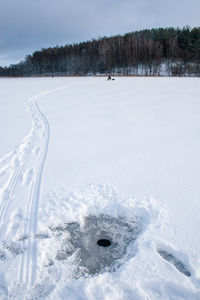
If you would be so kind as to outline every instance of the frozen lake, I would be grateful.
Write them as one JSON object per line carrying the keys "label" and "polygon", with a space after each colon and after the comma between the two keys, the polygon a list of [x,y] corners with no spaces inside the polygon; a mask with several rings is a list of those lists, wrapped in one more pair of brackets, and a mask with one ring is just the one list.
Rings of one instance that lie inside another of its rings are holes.
{"label": "frozen lake", "polygon": [[[199,299],[200,291],[200,220],[199,216],[200,206],[199,196],[200,192],[200,86],[198,78],[147,78],[137,77],[127,78],[117,77],[115,81],[106,81],[106,78],[66,78],[0,78],[0,271],[0,298],[5,299],[14,295],[19,298],[37,299],[111,299]],[[109,239],[112,247],[99,248],[92,244],[95,238]],[[92,257],[94,251],[95,259],[81,264],[81,258],[86,262],[87,252]],[[98,259],[105,256],[109,258],[102,268]],[[72,236],[77,237],[78,243],[72,240]],[[98,270],[96,276],[93,270]]]}

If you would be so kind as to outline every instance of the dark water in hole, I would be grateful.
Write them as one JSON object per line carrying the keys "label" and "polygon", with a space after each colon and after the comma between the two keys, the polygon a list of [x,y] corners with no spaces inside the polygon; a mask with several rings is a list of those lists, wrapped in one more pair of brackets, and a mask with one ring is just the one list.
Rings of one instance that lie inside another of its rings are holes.
{"label": "dark water in hole", "polygon": [[[129,221],[123,218],[114,218],[110,216],[101,214],[97,216],[90,216],[86,217],[84,227],[81,228],[78,222],[67,223],[62,226],[50,228],[54,235],[61,239],[61,246],[56,256],[56,260],[65,262],[69,257],[73,257],[73,268],[75,265],[75,272],[74,276],[78,277],[97,274],[103,271],[114,271],[117,267],[121,265],[120,259],[123,258],[126,253],[127,247],[136,240],[141,230],[142,223],[141,219]],[[63,239],[62,235],[65,233],[69,236]]]}
{"label": "dark water in hole", "polygon": [[105,247],[109,247],[111,245],[111,241],[107,239],[101,239],[97,241],[97,244],[100,246]]}

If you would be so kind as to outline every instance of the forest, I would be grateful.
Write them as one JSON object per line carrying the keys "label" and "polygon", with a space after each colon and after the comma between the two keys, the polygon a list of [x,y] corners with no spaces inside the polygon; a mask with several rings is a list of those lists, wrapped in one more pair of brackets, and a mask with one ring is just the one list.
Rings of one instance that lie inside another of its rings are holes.
{"label": "forest", "polygon": [[58,76],[71,75],[75,76],[96,75],[104,75],[108,74],[115,75],[134,75],[157,76],[200,76],[200,27],[190,28],[191,27],[177,28],[162,28],[150,29],[132,32],[124,35],[118,35],[110,37],[104,37],[85,42],[78,43],[69,45],[52,47],[35,52],[31,55],[27,55],[24,61],[8,67],[0,67],[0,76]]}

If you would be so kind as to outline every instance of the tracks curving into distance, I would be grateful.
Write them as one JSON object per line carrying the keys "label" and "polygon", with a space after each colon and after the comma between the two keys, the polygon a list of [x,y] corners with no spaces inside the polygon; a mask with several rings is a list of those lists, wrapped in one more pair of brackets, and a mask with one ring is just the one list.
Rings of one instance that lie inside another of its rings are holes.
{"label": "tracks curving into distance", "polygon": [[37,242],[34,238],[37,228],[37,216],[39,204],[42,175],[48,149],[49,137],[50,133],[49,124],[45,116],[40,109],[37,103],[41,98],[69,87],[68,84],[59,88],[48,90],[26,101],[29,110],[33,121],[33,125],[29,135],[10,153],[0,160],[0,176],[5,178],[0,191],[0,242],[12,242],[20,241],[23,247],[24,251],[19,257],[17,265],[15,268],[18,284],[24,288],[30,288],[34,283],[36,279],[37,259]]}
{"label": "tracks curving into distance", "polygon": [[[18,146],[0,160],[0,252],[1,250],[1,245],[10,251],[11,247],[14,254],[16,246],[16,258],[11,265],[12,271],[12,278],[15,278],[15,284],[25,290],[32,288],[36,280],[37,262],[37,239],[34,238],[37,231],[37,223],[41,184],[43,171],[48,149],[50,131],[49,124],[45,116],[38,106],[37,102],[44,97],[76,85],[86,85],[82,82],[64,86],[43,92],[36,96],[28,99],[26,103],[32,118],[33,124],[28,136],[24,138]],[[99,84],[99,81],[94,81],[88,85],[95,84]],[[18,249],[19,245],[24,250],[20,252]]]}

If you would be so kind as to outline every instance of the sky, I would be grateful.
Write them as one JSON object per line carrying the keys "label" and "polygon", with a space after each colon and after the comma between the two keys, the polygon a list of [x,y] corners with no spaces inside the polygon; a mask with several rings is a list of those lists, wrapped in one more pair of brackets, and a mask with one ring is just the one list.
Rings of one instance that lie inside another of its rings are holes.
{"label": "sky", "polygon": [[99,0],[0,0],[0,66],[8,66],[23,60],[25,56],[43,48],[51,47],[90,40],[96,38],[118,34],[122,34],[140,29],[160,27],[182,27],[187,25],[191,27],[200,26],[199,16],[200,6],[200,0]]}

